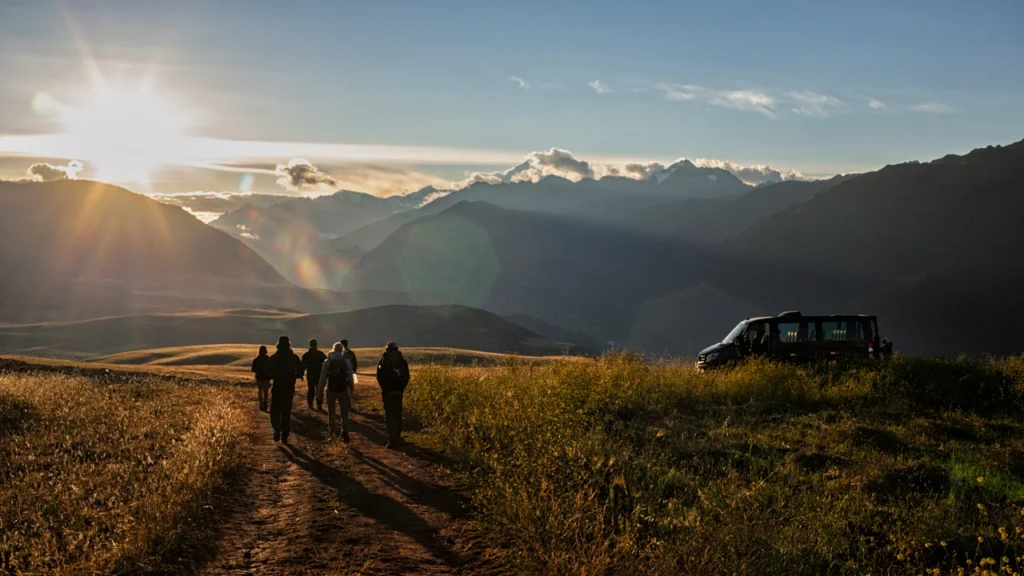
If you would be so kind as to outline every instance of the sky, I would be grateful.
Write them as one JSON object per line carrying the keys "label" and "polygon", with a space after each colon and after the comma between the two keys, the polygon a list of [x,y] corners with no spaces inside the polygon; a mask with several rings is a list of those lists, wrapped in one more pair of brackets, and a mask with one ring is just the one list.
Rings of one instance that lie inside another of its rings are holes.
{"label": "sky", "polygon": [[592,163],[669,162],[681,157],[757,165],[813,177],[870,170],[892,163],[933,158],[1024,138],[1024,4],[1018,0],[718,1],[420,1],[106,0],[0,0],[0,178],[22,178],[31,164],[46,163],[73,176],[125,181],[130,188],[150,193],[179,193],[199,190],[298,193],[278,169],[302,158],[330,177],[329,184],[385,195],[463,180],[475,172],[504,171],[534,152],[559,148]]}

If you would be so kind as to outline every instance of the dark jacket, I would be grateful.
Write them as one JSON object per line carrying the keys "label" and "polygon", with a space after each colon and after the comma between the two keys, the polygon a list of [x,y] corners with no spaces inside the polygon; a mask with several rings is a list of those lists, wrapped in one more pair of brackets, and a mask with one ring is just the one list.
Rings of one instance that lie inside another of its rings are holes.
{"label": "dark jacket", "polygon": [[328,356],[322,351],[318,349],[315,350],[311,349],[304,353],[301,359],[304,372],[309,383],[314,385],[318,382],[324,362]]}
{"label": "dark jacket", "polygon": [[357,372],[358,366],[356,356],[352,350],[348,348],[345,348],[344,351],[345,358],[348,360],[351,367],[353,373]]}
{"label": "dark jacket", "polygon": [[400,351],[395,350],[393,351],[386,351],[383,355],[377,366],[377,380],[382,392],[400,392],[405,390],[410,378],[408,364],[404,359]]}
{"label": "dark jacket", "polygon": [[255,375],[256,380],[261,381],[270,380],[272,377],[270,371],[270,356],[266,355],[259,355],[252,362],[251,370]]}
{"label": "dark jacket", "polygon": [[276,352],[269,358],[269,365],[271,378],[275,388],[288,387],[294,388],[296,380],[302,375],[303,367],[300,358],[289,348],[278,348]]}

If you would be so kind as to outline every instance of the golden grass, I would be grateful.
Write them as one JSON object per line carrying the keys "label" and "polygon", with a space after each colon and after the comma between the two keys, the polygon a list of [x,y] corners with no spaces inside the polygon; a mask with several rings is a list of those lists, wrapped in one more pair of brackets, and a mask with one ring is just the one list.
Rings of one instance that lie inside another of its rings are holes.
{"label": "golden grass", "polygon": [[[258,345],[248,344],[219,344],[149,349],[125,352],[93,358],[90,363],[117,365],[156,366],[214,366],[229,367],[247,371],[252,360],[258,350]],[[411,364],[435,364],[465,366],[495,366],[519,357],[513,355],[437,347],[402,347],[403,354]],[[382,350],[378,348],[354,348],[364,372],[379,360]],[[562,360],[562,356],[531,357],[520,357],[539,364]],[[334,342],[320,342],[321,348],[327,350]],[[300,356],[306,347],[296,345],[294,349]],[[275,343],[267,343],[268,349],[273,353]]]}
{"label": "golden grass", "polygon": [[247,419],[230,397],[230,392],[207,386],[172,385],[142,376],[130,383],[102,385],[84,377],[42,372],[25,374],[0,373],[0,521],[0,572],[66,574],[160,571],[165,562],[172,561],[201,519],[203,505],[240,461],[241,439]]}
{"label": "golden grass", "polygon": [[640,574],[894,574],[1019,573],[1022,563],[1024,524],[1024,361],[904,360],[859,367],[795,367],[760,362],[703,375],[681,364],[648,365],[635,356],[612,355],[595,362],[569,362],[540,366],[513,363],[490,371],[427,366],[416,375],[406,396],[410,412],[470,474],[479,520],[511,565],[526,573],[577,574],[635,573]]}

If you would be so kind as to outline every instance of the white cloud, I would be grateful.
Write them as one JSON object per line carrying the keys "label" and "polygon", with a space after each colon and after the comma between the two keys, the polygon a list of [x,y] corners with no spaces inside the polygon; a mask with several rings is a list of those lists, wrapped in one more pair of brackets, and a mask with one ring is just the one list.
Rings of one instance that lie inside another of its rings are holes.
{"label": "white cloud", "polygon": [[955,113],[954,109],[948,105],[940,102],[925,102],[923,103],[915,104],[910,106],[910,110],[915,112],[937,114],[950,114]]}
{"label": "white cloud", "polygon": [[517,84],[522,89],[529,90],[531,86],[530,82],[518,76],[510,76],[509,79],[513,82]]}
{"label": "white cloud", "polygon": [[756,165],[746,166],[727,161],[712,159],[698,159],[693,160],[694,165],[701,167],[726,169],[745,183],[755,185],[771,182],[779,182],[789,180],[807,180],[806,176],[797,170],[781,171],[765,165]]}
{"label": "white cloud", "polygon": [[337,188],[337,183],[333,177],[319,170],[307,160],[300,158],[293,158],[286,164],[278,164],[275,171],[278,176],[277,184],[286,189],[297,192],[325,192]]}
{"label": "white cloud", "polygon": [[599,94],[607,94],[611,92],[610,87],[605,84],[600,80],[595,80],[587,84]]}
{"label": "white cloud", "polygon": [[703,88],[698,86],[686,84],[686,85],[662,83],[655,84],[655,89],[662,93],[663,97],[667,100],[674,101],[687,101],[696,99],[698,95],[707,91]]}
{"label": "white cloud", "polygon": [[27,175],[29,180],[48,182],[62,180],[77,179],[79,173],[83,170],[84,166],[82,162],[77,160],[70,160],[67,165],[53,165],[46,163],[40,163],[32,164],[27,170]]}
{"label": "white cloud", "polygon": [[712,105],[745,111],[754,111],[762,114],[768,117],[775,117],[775,113],[773,109],[775,105],[775,100],[770,96],[761,91],[751,90],[718,91],[708,102]]}
{"label": "white cloud", "polygon": [[[655,162],[594,163],[577,158],[570,152],[563,149],[553,148],[547,151],[539,151],[529,154],[522,163],[503,172],[473,173],[463,180],[451,183],[449,189],[456,190],[480,183],[495,184],[515,182],[536,182],[547,176],[558,176],[573,181],[589,178],[599,179],[610,176],[624,177],[643,181],[665,173],[675,165],[692,161],[681,158],[671,165]],[[719,168],[730,172],[745,183],[754,185],[789,180],[806,180],[806,176],[798,170],[780,170],[764,165],[745,166],[729,161],[713,159],[694,159],[691,164],[701,168]]]}
{"label": "white cloud", "polygon": [[879,100],[872,98],[868,98],[868,106],[873,110],[877,111],[881,111],[886,109],[886,104]]}
{"label": "white cloud", "polygon": [[808,90],[788,92],[787,96],[795,103],[795,107],[792,109],[794,113],[816,118],[827,118],[846,109],[846,103],[832,96],[818,93]]}

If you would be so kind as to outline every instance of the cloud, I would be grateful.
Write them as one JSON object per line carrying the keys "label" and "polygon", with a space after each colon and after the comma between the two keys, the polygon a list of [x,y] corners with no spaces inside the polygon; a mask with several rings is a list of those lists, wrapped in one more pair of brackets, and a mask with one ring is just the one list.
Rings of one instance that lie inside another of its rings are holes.
{"label": "cloud", "polygon": [[71,180],[77,179],[78,174],[83,170],[84,166],[82,162],[77,160],[71,160],[65,166],[42,163],[32,164],[27,171],[28,179],[36,181],[47,182],[72,179]]}
{"label": "cloud", "polygon": [[243,207],[247,205],[265,207],[295,197],[288,195],[257,194],[247,193],[212,191],[195,191],[176,193],[157,193],[149,195],[155,200],[170,205],[180,207],[203,221],[211,221],[223,214]]}
{"label": "cloud", "polygon": [[452,183],[448,180],[438,176],[400,167],[370,165],[332,167],[332,174],[338,188],[347,190],[363,192],[381,197],[404,195],[420,190],[428,186],[432,186],[439,189],[448,188]]}
{"label": "cloud", "polygon": [[789,180],[806,180],[806,176],[798,170],[783,171],[766,165],[756,165],[746,166],[729,161],[713,159],[695,159],[691,161],[681,158],[670,166],[659,162],[627,162],[619,164],[592,163],[575,157],[572,153],[563,149],[553,148],[547,151],[539,151],[529,154],[522,163],[503,172],[473,173],[462,181],[451,183],[450,189],[457,190],[479,183],[496,184],[515,182],[536,182],[547,176],[558,176],[573,181],[589,178],[599,179],[610,176],[629,178],[644,181],[659,175],[667,175],[667,171],[684,162],[690,162],[700,168],[717,168],[729,171],[742,181],[752,185]]}
{"label": "cloud", "polygon": [[611,92],[610,88],[600,80],[595,80],[587,84],[599,94],[607,94]]}
{"label": "cloud", "polygon": [[795,107],[791,109],[795,114],[803,115],[815,118],[827,118],[846,109],[846,103],[832,96],[818,93],[808,90],[790,92],[786,95],[795,103]]}
{"label": "cloud", "polygon": [[696,159],[692,161],[698,167],[726,169],[745,183],[755,185],[771,182],[779,182],[789,180],[807,180],[806,176],[797,170],[781,171],[765,165],[758,165],[744,166],[728,161],[713,159]]}
{"label": "cloud", "polygon": [[337,183],[332,176],[320,171],[307,160],[299,158],[293,158],[286,164],[278,164],[275,171],[278,176],[277,184],[286,189],[297,192],[324,192],[337,188]]}
{"label": "cloud", "polygon": [[915,112],[935,114],[951,114],[957,112],[953,108],[946,104],[938,102],[926,102],[924,103],[915,104],[910,106],[910,110]]}
{"label": "cloud", "polygon": [[517,83],[520,88],[525,90],[529,90],[531,86],[530,82],[518,76],[510,76],[509,78],[512,82]]}
{"label": "cloud", "polygon": [[706,89],[699,86],[687,84],[680,85],[680,84],[659,83],[655,85],[655,89],[660,92],[666,100],[675,101],[688,101],[696,99],[700,95],[706,93]]}
{"label": "cloud", "polygon": [[712,105],[743,111],[752,111],[760,113],[768,117],[775,117],[775,113],[773,109],[775,105],[775,100],[770,96],[761,91],[751,90],[735,90],[731,91],[724,91],[718,92],[707,101]]}
{"label": "cloud", "polygon": [[872,98],[868,98],[868,106],[873,110],[877,111],[881,111],[886,109],[886,104],[879,100]]}

